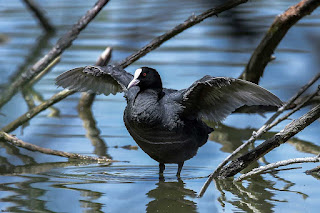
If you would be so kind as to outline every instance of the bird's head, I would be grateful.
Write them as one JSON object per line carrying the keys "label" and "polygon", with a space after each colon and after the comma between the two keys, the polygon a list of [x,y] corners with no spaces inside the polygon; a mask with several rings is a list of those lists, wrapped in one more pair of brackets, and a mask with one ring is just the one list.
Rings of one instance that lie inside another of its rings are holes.
{"label": "bird's head", "polygon": [[142,68],[138,68],[135,72],[133,80],[130,82],[127,88],[128,89],[129,89],[134,86],[138,86],[140,87],[140,91],[148,89],[153,89],[162,91],[162,82],[159,74],[155,69],[147,67],[140,67]]}

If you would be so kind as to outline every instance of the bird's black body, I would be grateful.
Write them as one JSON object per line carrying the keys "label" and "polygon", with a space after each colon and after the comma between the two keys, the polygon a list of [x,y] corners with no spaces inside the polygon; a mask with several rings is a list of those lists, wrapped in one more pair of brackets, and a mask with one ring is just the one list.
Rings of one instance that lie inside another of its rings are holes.
{"label": "bird's black body", "polygon": [[255,84],[241,80],[223,77],[217,78],[206,76],[192,84],[189,88],[183,90],[163,89],[161,79],[157,71],[151,68],[145,67],[137,69],[134,76],[120,68],[115,66],[100,67],[94,66],[90,66],[82,68],[77,68],[66,72],[60,75],[57,79],[57,84],[63,87],[79,91],[92,91],[90,92],[109,94],[124,91],[127,102],[123,117],[125,125],[130,134],[142,150],[152,158],[160,163],[160,174],[162,174],[167,163],[176,163],[179,165],[177,175],[179,176],[184,162],[196,155],[198,148],[206,143],[208,136],[213,130],[204,123],[203,120],[214,121],[220,121],[236,109],[244,105],[270,105],[281,106],[281,101],[271,93]]}
{"label": "bird's black body", "polygon": [[141,148],[153,159],[161,163],[181,163],[191,158],[196,154],[199,147],[206,143],[209,133],[214,130],[210,128],[200,120],[182,116],[183,106],[172,98],[178,91],[163,89],[162,99],[158,99],[158,94],[153,90],[148,89],[141,92],[136,87],[128,91],[126,95],[128,104],[124,112],[124,122],[130,134]]}

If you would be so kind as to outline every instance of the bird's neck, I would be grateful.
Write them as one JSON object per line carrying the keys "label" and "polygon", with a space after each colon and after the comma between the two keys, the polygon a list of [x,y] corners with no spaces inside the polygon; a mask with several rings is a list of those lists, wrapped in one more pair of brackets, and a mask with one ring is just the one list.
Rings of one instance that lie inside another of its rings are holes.
{"label": "bird's neck", "polygon": [[146,82],[142,84],[139,85],[140,91],[139,93],[142,93],[149,90],[149,91],[151,90],[155,92],[157,94],[158,94],[159,99],[163,97],[163,90],[161,78],[159,81],[153,82],[152,83]]}
{"label": "bird's neck", "polygon": [[140,89],[140,90],[137,95],[137,96],[142,93],[147,92],[153,91],[151,92],[157,94],[158,98],[159,101],[164,95],[163,89],[162,86],[160,87],[152,87],[147,89],[141,88]]}

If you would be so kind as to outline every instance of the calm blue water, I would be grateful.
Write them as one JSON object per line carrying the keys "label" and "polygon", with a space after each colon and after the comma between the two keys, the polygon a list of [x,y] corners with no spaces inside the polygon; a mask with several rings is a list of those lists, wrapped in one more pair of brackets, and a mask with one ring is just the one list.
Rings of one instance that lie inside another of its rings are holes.
{"label": "calm blue water", "polygon": [[[198,155],[185,163],[180,182],[175,177],[176,165],[168,165],[165,174],[165,182],[158,181],[158,164],[150,158],[140,149],[124,149],[126,145],[137,146],[126,130],[122,120],[123,111],[126,104],[122,94],[107,96],[97,96],[92,108],[96,129],[88,114],[79,115],[77,109],[80,94],[74,94],[34,118],[29,123],[13,132],[21,139],[43,147],[88,155],[108,156],[121,162],[109,164],[86,164],[16,148],[0,141],[0,211],[55,212],[127,212],[130,207],[130,212],[288,212],[315,212],[319,207],[319,180],[303,173],[307,169],[314,168],[315,164],[300,165],[300,169],[262,175],[238,185],[226,182],[211,184],[203,198],[195,198],[206,178],[224,158],[251,135],[253,129],[260,127],[268,119],[257,115],[233,114],[226,119],[210,137],[209,142],[199,149]],[[258,1],[254,0],[218,17],[211,18],[182,33],[127,68],[130,73],[142,66],[149,66],[158,69],[165,87],[180,89],[185,88],[204,75],[238,77],[244,68],[252,52],[276,16],[298,1]],[[61,90],[54,85],[54,79],[61,73],[75,67],[93,64],[107,45],[113,48],[112,60],[117,61],[127,57],[154,38],[187,19],[193,13],[198,14],[215,5],[206,1],[179,0],[144,1],[111,1],[80,35],[70,48],[65,51],[59,64],[33,87],[32,94],[37,104]],[[94,1],[61,0],[53,1],[37,1],[46,11],[57,32],[55,36],[45,36],[35,20],[19,0],[0,1],[0,92],[22,71],[26,69],[46,53],[65,32],[93,5]],[[275,52],[276,60],[268,65],[260,84],[285,101],[320,70],[310,35],[320,35],[320,18],[319,9],[301,21],[289,31]],[[255,165],[298,157],[313,156],[320,152],[319,135],[320,123],[316,121],[290,141],[266,155],[264,161],[258,161]],[[28,107],[20,92],[0,110],[0,128],[27,111]],[[271,131],[277,132],[291,121],[286,120]],[[307,107],[292,116],[296,118],[307,112],[311,107]],[[316,90],[314,85],[308,92]],[[267,112],[266,117],[273,115]]]}

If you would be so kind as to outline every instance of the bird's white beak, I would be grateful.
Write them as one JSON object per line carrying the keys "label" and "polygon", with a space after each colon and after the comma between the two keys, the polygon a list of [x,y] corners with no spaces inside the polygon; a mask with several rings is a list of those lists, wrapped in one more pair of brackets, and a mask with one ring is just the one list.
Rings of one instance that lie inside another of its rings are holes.
{"label": "bird's white beak", "polygon": [[140,81],[139,80],[134,78],[129,84],[127,88],[128,89],[132,87],[133,86],[138,85],[138,84]]}
{"label": "bird's white beak", "polygon": [[140,81],[139,82],[138,78],[140,75],[142,71],[142,69],[140,68],[136,70],[134,76],[133,80],[131,81],[127,87],[127,89],[131,88],[133,86],[138,85]]}

